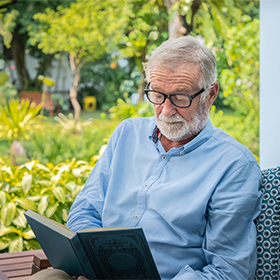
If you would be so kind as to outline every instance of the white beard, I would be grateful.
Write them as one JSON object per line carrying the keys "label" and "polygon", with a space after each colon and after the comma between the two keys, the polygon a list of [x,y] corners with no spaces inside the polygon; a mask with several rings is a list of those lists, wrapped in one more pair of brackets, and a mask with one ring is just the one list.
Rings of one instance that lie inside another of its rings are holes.
{"label": "white beard", "polygon": [[177,142],[192,138],[194,136],[200,133],[205,126],[208,120],[208,111],[205,107],[204,102],[200,106],[198,111],[192,121],[188,123],[181,115],[177,114],[172,116],[168,118],[161,113],[156,120],[158,128],[165,137],[174,142]]}

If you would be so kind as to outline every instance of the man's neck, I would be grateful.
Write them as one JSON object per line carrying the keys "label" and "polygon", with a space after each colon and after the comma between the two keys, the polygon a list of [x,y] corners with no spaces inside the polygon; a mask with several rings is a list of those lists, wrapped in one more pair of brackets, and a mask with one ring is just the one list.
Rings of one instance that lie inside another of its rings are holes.
{"label": "man's neck", "polygon": [[197,135],[194,136],[185,140],[179,141],[172,141],[167,138],[163,135],[162,134],[160,140],[162,144],[162,145],[166,152],[168,152],[170,149],[180,147],[184,145],[194,139]]}

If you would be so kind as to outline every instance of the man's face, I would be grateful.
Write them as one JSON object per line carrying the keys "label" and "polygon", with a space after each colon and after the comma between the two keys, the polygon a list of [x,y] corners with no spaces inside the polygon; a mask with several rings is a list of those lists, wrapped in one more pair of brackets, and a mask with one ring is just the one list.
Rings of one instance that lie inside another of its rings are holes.
{"label": "man's face", "polygon": [[[192,100],[191,106],[187,108],[179,108],[172,104],[168,98],[167,98],[163,104],[159,105],[154,105],[157,125],[163,135],[170,140],[175,142],[177,141],[181,141],[192,138],[202,130],[206,124],[208,119],[208,109],[204,102],[200,103],[200,96],[199,96]],[[153,67],[150,72],[150,84],[152,89],[167,94],[183,93],[192,95],[199,91],[198,82],[200,75],[200,71],[198,67],[179,67],[174,73],[159,67]]]}

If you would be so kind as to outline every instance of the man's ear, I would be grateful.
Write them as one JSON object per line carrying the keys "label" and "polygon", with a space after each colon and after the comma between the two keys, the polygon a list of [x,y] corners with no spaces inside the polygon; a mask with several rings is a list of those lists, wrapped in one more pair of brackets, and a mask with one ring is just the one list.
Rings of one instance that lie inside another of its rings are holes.
{"label": "man's ear", "polygon": [[210,92],[206,97],[205,104],[209,110],[212,105],[218,94],[219,87],[219,83],[218,82],[214,82],[216,83],[213,83],[211,87]]}

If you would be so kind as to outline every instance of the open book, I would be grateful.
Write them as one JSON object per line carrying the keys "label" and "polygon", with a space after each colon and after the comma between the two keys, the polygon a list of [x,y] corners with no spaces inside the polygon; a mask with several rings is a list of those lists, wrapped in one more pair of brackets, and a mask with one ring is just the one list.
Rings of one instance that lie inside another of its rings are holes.
{"label": "open book", "polygon": [[111,229],[105,228],[86,230],[75,233],[65,226],[29,210],[25,214],[27,220],[46,255],[52,267],[64,270],[71,276],[85,276],[90,279],[160,279],[160,277],[142,229],[138,228]]}

